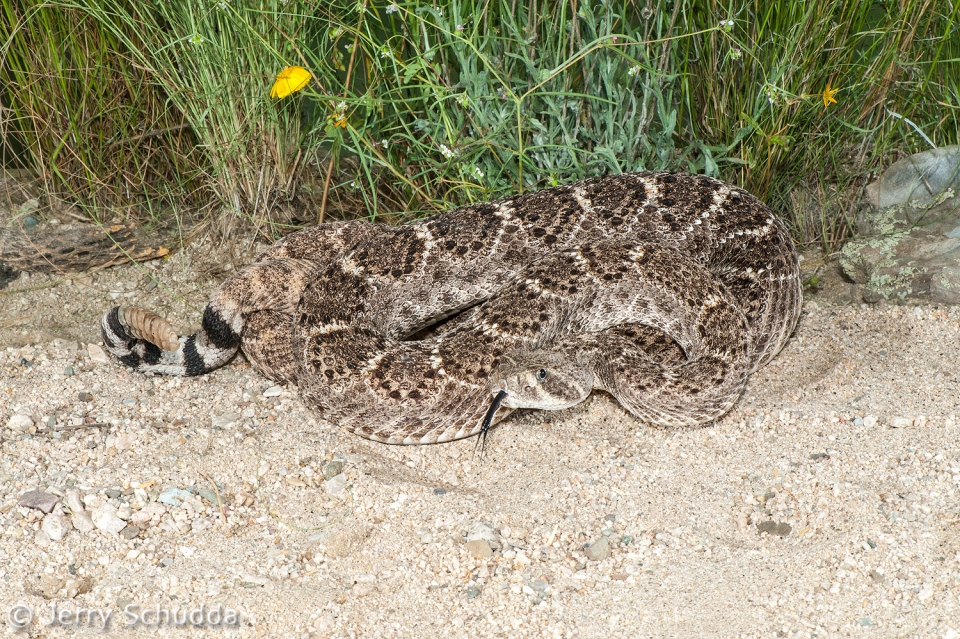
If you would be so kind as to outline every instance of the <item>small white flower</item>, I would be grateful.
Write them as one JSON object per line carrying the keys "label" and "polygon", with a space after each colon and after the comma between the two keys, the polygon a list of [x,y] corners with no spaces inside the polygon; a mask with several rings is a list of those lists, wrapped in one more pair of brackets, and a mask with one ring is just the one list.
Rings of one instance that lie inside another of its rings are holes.
{"label": "small white flower", "polygon": [[465,93],[461,93],[456,96],[456,101],[463,107],[467,107],[469,104],[469,96]]}
{"label": "small white flower", "polygon": [[389,145],[388,140],[385,139],[381,139],[379,145],[385,150],[387,149]]}
{"label": "small white flower", "polygon": [[473,176],[479,179],[483,178],[484,174],[482,170],[478,167],[474,165],[471,172]]}
{"label": "small white flower", "polygon": [[396,4],[391,4],[386,7],[385,12],[388,16],[399,11],[399,6]]}
{"label": "small white flower", "polygon": [[336,105],[336,110],[341,113],[345,111],[347,107],[347,103],[345,101],[341,101]]}
{"label": "small white flower", "polygon": [[641,71],[642,69],[640,65],[636,65],[631,67],[628,71],[628,76],[633,77],[637,76]]}
{"label": "small white flower", "polygon": [[361,13],[365,11],[366,6],[365,2],[358,2],[356,6],[357,11]]}
{"label": "small white flower", "polygon": [[379,56],[385,59],[393,57],[393,51],[389,45],[384,44],[380,47],[379,52]]}
{"label": "small white flower", "polygon": [[732,31],[734,24],[734,20],[721,20],[719,26],[728,32]]}
{"label": "small white flower", "polygon": [[641,17],[645,20],[649,20],[652,16],[654,12],[648,5],[641,10]]}
{"label": "small white flower", "polygon": [[734,60],[739,60],[742,56],[742,51],[738,48],[732,48],[729,54],[731,59]]}
{"label": "small white flower", "polygon": [[764,85],[763,90],[767,97],[768,102],[773,105],[778,103],[780,90],[775,85],[767,83],[769,84]]}
{"label": "small white flower", "polygon": [[225,10],[227,7],[227,2],[223,0],[222,0],[217,3],[218,8],[222,9],[220,10]]}
{"label": "small white flower", "polygon": [[204,37],[199,34],[195,34],[188,39],[190,43],[198,46],[204,43],[205,40]]}
{"label": "small white flower", "polygon": [[449,159],[454,157],[454,152],[448,147],[444,144],[440,144],[439,147],[440,153],[445,157]]}

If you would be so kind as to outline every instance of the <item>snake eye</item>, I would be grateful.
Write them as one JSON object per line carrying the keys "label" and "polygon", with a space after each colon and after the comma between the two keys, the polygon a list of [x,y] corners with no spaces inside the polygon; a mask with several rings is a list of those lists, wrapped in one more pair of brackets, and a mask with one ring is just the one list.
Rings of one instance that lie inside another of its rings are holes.
{"label": "snake eye", "polygon": [[537,379],[541,381],[542,381],[546,378],[547,374],[547,373],[545,369],[540,369],[537,374]]}

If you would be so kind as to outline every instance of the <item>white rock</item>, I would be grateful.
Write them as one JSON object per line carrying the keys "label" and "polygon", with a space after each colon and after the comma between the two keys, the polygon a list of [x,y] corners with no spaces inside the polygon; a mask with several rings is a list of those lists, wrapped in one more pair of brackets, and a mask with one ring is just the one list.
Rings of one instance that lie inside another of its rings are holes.
{"label": "white rock", "polygon": [[65,495],[65,502],[73,514],[74,513],[78,513],[85,510],[84,505],[79,490],[75,488],[67,488]]}
{"label": "white rock", "polygon": [[498,550],[501,546],[500,538],[491,524],[483,521],[474,521],[471,525],[467,532],[466,539],[467,542],[482,540],[487,542],[492,550]]}
{"label": "white rock", "polygon": [[217,428],[228,428],[231,426],[236,424],[241,418],[240,414],[233,412],[227,412],[212,419],[212,425]]}
{"label": "white rock", "polygon": [[18,414],[10,417],[5,425],[12,430],[23,433],[32,433],[36,431],[32,418],[27,415]]}
{"label": "white rock", "polygon": [[51,513],[44,517],[41,526],[41,530],[47,534],[52,541],[59,541],[65,536],[69,529],[69,525],[66,519],[59,515]]}
{"label": "white rock", "polygon": [[114,445],[118,451],[126,450],[130,448],[133,442],[133,437],[125,433],[120,433],[117,437],[114,443]]}
{"label": "white rock", "polygon": [[49,536],[45,531],[41,529],[35,533],[34,538],[34,542],[39,546],[44,547],[50,545],[52,541]]}
{"label": "white rock", "polygon": [[89,512],[84,510],[82,510],[74,513],[71,518],[72,523],[75,529],[76,529],[82,533],[88,533],[94,530],[96,527]]}
{"label": "white rock", "polygon": [[275,397],[281,395],[283,387],[276,385],[264,390],[262,394],[265,397]]}
{"label": "white rock", "polygon": [[872,415],[868,415],[863,418],[863,425],[867,428],[872,428],[876,426],[878,421],[877,417]]}
{"label": "white rock", "polygon": [[106,503],[94,510],[91,515],[94,525],[102,531],[116,534],[126,527],[127,523],[117,516],[116,510],[111,504]]}
{"label": "white rock", "polygon": [[914,420],[908,417],[895,417],[890,420],[890,426],[893,428],[904,428],[912,426],[914,424]]}
{"label": "white rock", "polygon": [[166,511],[165,507],[158,502],[151,502],[142,509],[132,514],[131,521],[136,524],[144,524],[150,522],[153,518],[162,516]]}
{"label": "white rock", "polygon": [[103,348],[95,344],[88,344],[87,349],[90,359],[94,362],[106,364],[109,363],[109,359]]}
{"label": "white rock", "polygon": [[346,477],[344,473],[341,473],[324,482],[325,490],[327,494],[335,494],[341,492],[344,488],[346,484]]}

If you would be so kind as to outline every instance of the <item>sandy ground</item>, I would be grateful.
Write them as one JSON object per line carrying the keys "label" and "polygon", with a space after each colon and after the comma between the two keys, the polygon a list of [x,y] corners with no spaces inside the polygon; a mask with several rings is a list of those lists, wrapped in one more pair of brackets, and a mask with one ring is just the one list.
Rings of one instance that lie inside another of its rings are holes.
{"label": "sandy ground", "polygon": [[[807,304],[797,333],[780,356],[752,379],[746,394],[731,412],[715,424],[688,430],[653,429],[633,419],[603,394],[560,413],[524,412],[511,417],[490,437],[485,458],[474,456],[474,441],[419,448],[386,447],[341,432],[304,408],[293,389],[273,388],[241,359],[200,379],[145,378],[99,358],[98,316],[120,300],[157,309],[185,330],[198,320],[206,295],[232,270],[225,255],[199,246],[141,270],[129,267],[67,280],[42,275],[16,281],[0,295],[0,602],[9,636],[102,636],[100,613],[112,614],[108,633],[123,636],[356,637],[960,637],[960,370],[960,308]],[[237,624],[176,626],[177,612],[216,611],[240,614]],[[50,515],[17,504],[25,492],[37,488],[60,499]],[[156,610],[175,616],[158,627]],[[50,626],[52,606],[65,622]]]}

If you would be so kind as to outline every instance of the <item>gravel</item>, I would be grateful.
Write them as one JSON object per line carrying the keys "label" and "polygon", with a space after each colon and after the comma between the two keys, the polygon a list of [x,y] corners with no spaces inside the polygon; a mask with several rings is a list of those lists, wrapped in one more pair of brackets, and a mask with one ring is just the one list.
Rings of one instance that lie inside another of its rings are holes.
{"label": "gravel", "polygon": [[[303,406],[294,389],[272,385],[240,358],[203,379],[146,378],[99,359],[97,319],[113,303],[140,303],[170,318],[184,331],[196,323],[205,298],[223,276],[224,255],[203,245],[145,268],[166,284],[146,291],[149,279],[129,267],[69,279],[37,275],[11,284],[0,305],[0,601],[4,617],[15,604],[31,605],[43,619],[50,607],[110,609],[121,626],[123,604],[166,608],[220,604],[243,612],[238,637],[396,637],[879,636],[958,637],[960,485],[960,308],[807,304],[797,333],[777,360],[753,376],[745,395],[728,415],[707,427],[670,430],[648,426],[630,417],[603,393],[559,414],[522,411],[491,433],[484,457],[474,456],[474,441],[419,448],[382,446],[339,431]],[[49,512],[20,503],[32,490],[52,496]],[[51,628],[48,636],[68,636],[70,628]],[[129,636],[158,634],[144,627]]]}

